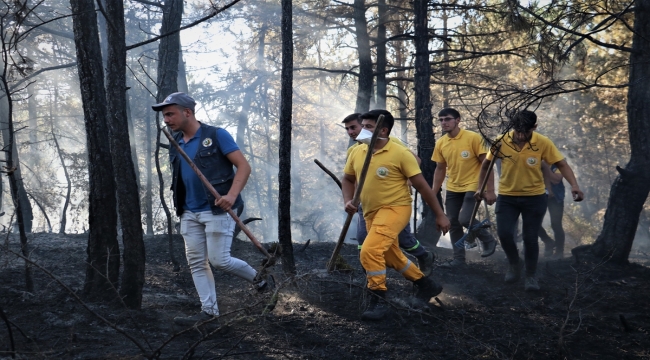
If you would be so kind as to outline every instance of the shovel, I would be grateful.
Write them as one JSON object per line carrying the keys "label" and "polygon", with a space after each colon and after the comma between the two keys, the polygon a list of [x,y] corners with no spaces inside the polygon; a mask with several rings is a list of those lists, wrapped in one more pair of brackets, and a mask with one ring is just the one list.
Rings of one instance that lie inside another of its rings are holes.
{"label": "shovel", "polygon": [[[459,248],[471,249],[477,246],[476,238],[482,228],[489,228],[491,225],[488,218],[476,224],[473,224],[480,205],[481,201],[476,201],[472,213],[466,234],[465,235],[453,245]],[[480,187],[480,192],[483,193],[487,185],[488,179],[494,166],[498,154],[501,146],[501,142],[499,142],[490,150],[493,156],[490,161],[488,169]]]}

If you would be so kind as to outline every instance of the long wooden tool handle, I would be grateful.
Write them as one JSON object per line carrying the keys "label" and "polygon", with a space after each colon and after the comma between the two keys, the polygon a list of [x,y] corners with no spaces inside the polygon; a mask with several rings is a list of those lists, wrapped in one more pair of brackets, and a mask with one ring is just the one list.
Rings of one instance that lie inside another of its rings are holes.
{"label": "long wooden tool handle", "polygon": [[[177,150],[194,171],[205,186],[218,201],[222,197],[213,187],[194,163],[165,128],[161,129],[170,142]],[[249,238],[254,245],[266,256],[270,259],[272,256],[268,252],[250,231],[247,227],[234,212],[231,208],[227,212],[235,221],[240,228]]]}
{"label": "long wooden tool handle", "polygon": [[[501,146],[501,142],[500,141],[495,144],[494,148],[490,150],[493,156],[490,161],[488,169],[484,178],[480,186],[480,191],[481,195],[484,192],[487,185],[488,179],[490,175],[495,163]],[[473,223],[479,208],[481,201],[476,201],[473,210],[468,227],[469,232]]]}
{"label": "long wooden tool handle", "polygon": [[340,180],[328,169],[318,160],[314,158],[314,162],[326,173],[335,181],[338,186],[338,187],[342,189],[342,185]]}
{"label": "long wooden tool handle", "polygon": [[[381,125],[383,124],[384,116],[380,115],[376,123],[376,127],[370,142],[359,179],[357,179],[357,185],[352,202],[355,206],[359,206],[359,199],[365,180],[370,162],[373,155],[374,147],[378,138],[378,135],[381,129]],[[339,254],[352,219],[353,214],[348,214],[347,218],[331,257],[326,268],[329,272],[333,271],[336,264],[336,259]]]}

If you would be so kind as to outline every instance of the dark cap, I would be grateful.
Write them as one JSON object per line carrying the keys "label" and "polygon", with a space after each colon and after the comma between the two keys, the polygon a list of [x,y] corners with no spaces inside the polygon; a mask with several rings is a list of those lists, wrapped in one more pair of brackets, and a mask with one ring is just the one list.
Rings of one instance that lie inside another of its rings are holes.
{"label": "dark cap", "polygon": [[196,103],[193,98],[186,94],[181,92],[177,92],[169,95],[163,102],[158,104],[152,105],[152,109],[155,111],[161,111],[165,106],[172,105],[178,105],[182,107],[190,109],[194,113]]}

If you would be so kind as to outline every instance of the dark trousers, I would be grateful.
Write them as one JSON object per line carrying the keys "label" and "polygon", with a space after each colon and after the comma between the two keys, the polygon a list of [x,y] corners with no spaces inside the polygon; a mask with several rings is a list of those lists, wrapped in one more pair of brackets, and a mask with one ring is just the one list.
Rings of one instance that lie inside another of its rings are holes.
{"label": "dark trousers", "polygon": [[[399,247],[404,251],[413,256],[418,257],[426,255],[426,248],[420,244],[418,240],[414,236],[411,231],[409,222],[403,230],[398,234]],[[363,216],[361,205],[358,205],[358,212],[357,240],[360,248],[364,241],[367,235],[366,221]]]}
{"label": "dark trousers", "polygon": [[554,250],[556,254],[563,254],[565,241],[565,233],[563,229],[562,223],[564,208],[564,202],[553,198],[549,198],[548,203],[548,210],[551,222],[551,227],[554,233],[555,241],[549,236],[543,227],[540,227],[539,236],[548,248]]}
{"label": "dark trousers", "polygon": [[[475,192],[457,192],[447,191],[445,202],[446,214],[451,224],[450,235],[454,255],[454,259],[465,261],[465,249],[453,245],[461,239],[464,234],[464,228],[468,227],[473,210],[476,202],[473,196]],[[477,238],[485,244],[495,240],[488,229],[480,229]],[[473,224],[478,222],[475,218]]]}
{"label": "dark trousers", "polygon": [[527,276],[535,276],[537,264],[539,254],[538,235],[547,207],[547,194],[532,196],[518,196],[498,195],[496,205],[497,232],[503,249],[506,254],[510,264],[516,264],[519,258],[518,251],[515,241],[516,227],[517,218],[521,215],[523,223],[523,237],[525,257],[526,273]]}

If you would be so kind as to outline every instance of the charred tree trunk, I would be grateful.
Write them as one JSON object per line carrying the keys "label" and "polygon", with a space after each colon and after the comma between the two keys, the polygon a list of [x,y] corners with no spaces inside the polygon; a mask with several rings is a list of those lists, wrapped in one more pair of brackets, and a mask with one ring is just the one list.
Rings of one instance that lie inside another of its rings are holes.
{"label": "charred tree trunk", "polygon": [[152,169],[152,135],[151,112],[147,111],[145,117],[145,142],[146,140],[145,149],[146,153],[145,158],[146,184],[145,204],[146,220],[146,235],[154,235],[153,224],[153,192]]}
{"label": "charred tree trunk", "polygon": [[282,13],[281,26],[282,48],[281,91],[279,151],[279,168],[278,179],[279,185],[278,208],[278,230],[279,242],[282,248],[282,254],[283,270],[287,273],[294,274],[296,270],[293,254],[291,231],[291,143],[292,121],[292,97],[293,75],[292,2],[292,0],[282,0]]}
{"label": "charred tree trunk", "polygon": [[[57,153],[63,169],[64,174],[67,184],[67,189],[64,203],[61,215],[61,219],[60,223],[59,234],[65,234],[65,230],[67,223],[67,209],[70,203],[71,188],[72,186],[70,178],[65,161],[62,150],[58,142],[54,129],[54,122],[51,116],[50,121],[52,138],[54,142]],[[55,100],[56,98],[59,96],[55,96]]]}
{"label": "charred tree trunk", "polygon": [[34,86],[31,85],[27,87],[28,97],[27,101],[28,103],[28,112],[29,118],[28,122],[29,130],[28,128],[29,140],[29,162],[30,166],[35,165],[40,157],[37,147],[38,137],[38,113],[37,109],[38,105],[34,91]]}
{"label": "charred tree trunk", "polygon": [[[433,116],[432,115],[429,83],[430,79],[430,66],[428,46],[429,37],[428,32],[427,0],[413,0],[414,13],[415,71],[414,77],[415,97],[415,118],[418,155],[421,159],[421,170],[428,184],[432,185],[435,163],[431,159],[435,143],[432,125]],[[434,212],[423,202],[422,224],[418,227],[418,239],[428,247],[435,247],[440,237],[440,232],[436,229]]]}
{"label": "charred tree trunk", "polygon": [[386,40],[387,9],[386,0],[378,0],[378,13],[377,44],[376,57],[377,55],[376,66],[377,73],[376,80],[376,107],[380,109],[386,109],[386,99],[387,93],[386,72],[387,63],[386,48],[387,47]]}
{"label": "charred tree trunk", "polygon": [[59,144],[54,128],[54,118],[53,114],[58,113],[58,105],[59,97],[58,88],[54,87],[54,95],[53,99],[50,99],[49,108],[49,119],[51,135],[63,170],[67,185],[67,189],[61,215],[60,221],[59,234],[65,234],[65,229],[67,225],[67,210],[70,204],[70,200],[72,183],[68,171],[66,164],[65,165],[64,153]]}
{"label": "charred tree trunk", "polygon": [[[178,91],[178,81],[180,42],[180,32],[160,39],[158,54],[158,60],[157,79],[158,91],[156,99],[159,104],[170,94]],[[171,260],[174,266],[174,271],[179,271],[179,264],[175,257],[173,250],[172,214],[164,198],[164,190],[165,188],[159,160],[161,131],[158,111],[155,118],[157,130],[155,157],[156,166],[159,182],[159,192],[161,203],[165,212],[167,220],[168,245]],[[165,2],[163,9],[163,19],[160,33],[163,34],[180,29],[183,10],[183,0],[170,0]]]}
{"label": "charred tree trunk", "polygon": [[[2,127],[4,146],[2,150],[6,153],[6,171],[9,178],[10,190],[16,216],[20,239],[21,249],[21,253],[29,259],[30,253],[24,222],[24,216],[19,189],[20,174],[18,170],[18,161],[17,148],[15,145],[15,136],[13,120],[13,105],[7,77],[8,71],[8,53],[4,41],[2,44],[2,71],[0,74],[0,84],[2,88],[0,90],[1,101],[0,108],[0,123]],[[30,264],[26,261],[25,264],[25,287],[28,292],[33,292],[34,288],[32,272]]]}
{"label": "charred tree trunk", "polygon": [[365,0],[354,0],[354,9],[353,14],[355,26],[355,32],[357,40],[357,47],[359,59],[359,71],[358,86],[355,112],[364,113],[368,111],[370,106],[370,101],[373,84],[373,74],[369,35],[368,34],[367,27]]}
{"label": "charred tree trunk", "polygon": [[126,306],[132,309],[140,309],[142,301],[142,289],[144,284],[145,262],[145,252],[141,220],[141,213],[138,186],[138,179],[132,154],[132,145],[129,134],[128,108],[126,80],[126,50],[123,1],[107,1],[106,8],[108,27],[108,56],[107,77],[108,129],[118,202],[118,208],[122,229],[123,253],[123,273],[121,277],[120,295]]}
{"label": "charred tree trunk", "polygon": [[185,93],[189,93],[185,63],[183,57],[183,52],[181,48],[180,47],[180,41],[179,43],[179,52],[178,73],[178,77],[177,81],[178,85],[178,91],[180,91]]}
{"label": "charred tree trunk", "polygon": [[97,24],[97,18],[93,2],[78,0],[70,0],[73,15],[73,26],[77,57],[77,65],[82,99],[87,140],[89,175],[89,234],[87,252],[88,256],[84,289],[84,294],[90,299],[112,300],[118,295],[112,290],[117,287],[120,263],[117,236],[117,222],[114,174],[110,151],[106,118],[107,110],[102,61]]}
{"label": "charred tree trunk", "polygon": [[573,252],[578,255],[587,249],[598,258],[612,257],[610,261],[619,264],[624,264],[628,262],[628,257],[633,243],[641,212],[650,192],[650,118],[650,83],[642,79],[650,79],[650,68],[647,63],[650,58],[650,0],[640,0],[635,3],[635,15],[632,52],[630,56],[630,68],[627,109],[628,117],[628,129],[630,141],[631,153],[630,159],[624,169],[617,166],[619,174],[612,185],[604,220],[603,229],[593,245],[576,248]]}
{"label": "charred tree trunk", "polygon": [[[125,103],[126,113],[128,128],[129,146],[131,154],[131,160],[134,166],[136,185],[138,192],[141,187],[140,182],[140,173],[138,163],[137,148],[135,138],[136,138],[135,133],[134,125],[131,111],[130,98],[125,89]],[[108,67],[109,71],[111,70],[111,67]],[[108,84],[112,83],[108,80]]]}

